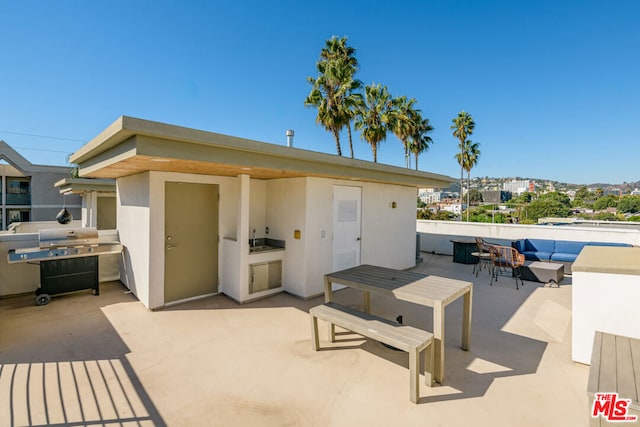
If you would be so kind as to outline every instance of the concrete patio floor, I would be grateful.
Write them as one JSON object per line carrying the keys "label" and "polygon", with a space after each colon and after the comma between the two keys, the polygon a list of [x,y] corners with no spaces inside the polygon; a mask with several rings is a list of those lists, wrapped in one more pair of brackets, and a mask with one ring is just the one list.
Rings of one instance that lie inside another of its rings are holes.
{"label": "concrete patio floor", "polygon": [[[587,426],[590,418],[586,394],[588,367],[571,362],[571,277],[566,277],[559,288],[528,281],[518,292],[511,277],[502,277],[491,287],[487,271],[482,271],[477,279],[472,273],[472,266],[452,263],[452,257],[423,253],[424,261],[413,270],[474,282],[473,321],[470,352],[460,350],[462,305],[459,299],[446,308],[446,359],[444,384],[426,388],[422,376],[419,405],[409,402],[408,355],[351,334],[341,334],[333,349],[326,349],[326,325],[321,321],[321,352],[311,350],[309,308],[324,301],[321,297],[304,301],[285,293],[241,306],[222,294],[154,312],[149,311],[118,282],[103,283],[99,298],[87,291],[53,298],[49,306],[35,307],[32,295],[0,299],[0,426],[80,425],[259,426],[422,426]],[[406,323],[432,331],[431,309],[372,295],[372,312],[392,320],[402,314]],[[336,302],[361,308],[361,294],[351,288],[336,292]]]}

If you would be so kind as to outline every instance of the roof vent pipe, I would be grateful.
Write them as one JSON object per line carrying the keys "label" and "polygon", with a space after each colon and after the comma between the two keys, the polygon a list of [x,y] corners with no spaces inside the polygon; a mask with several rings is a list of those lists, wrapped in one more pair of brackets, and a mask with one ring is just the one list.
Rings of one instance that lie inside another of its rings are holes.
{"label": "roof vent pipe", "polygon": [[287,146],[289,147],[293,147],[293,144],[294,130],[287,130],[286,132],[287,142]]}

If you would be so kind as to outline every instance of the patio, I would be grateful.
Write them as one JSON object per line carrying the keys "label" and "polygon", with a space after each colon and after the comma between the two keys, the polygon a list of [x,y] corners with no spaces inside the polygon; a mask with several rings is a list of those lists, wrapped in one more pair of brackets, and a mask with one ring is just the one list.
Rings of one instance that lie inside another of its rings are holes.
{"label": "patio", "polygon": [[[455,425],[587,426],[589,415],[586,393],[588,367],[571,361],[571,277],[566,277],[559,288],[526,281],[518,292],[511,277],[502,277],[491,287],[485,270],[476,279],[471,265],[453,264],[451,256],[422,253],[424,260],[414,271],[474,282],[471,348],[467,353],[459,348],[462,312],[461,300],[452,303],[446,310],[446,384],[429,388],[421,384],[419,404],[415,405],[407,399],[408,355],[351,335],[339,335],[339,348],[314,352],[311,347],[308,309],[324,300],[320,297],[305,301],[284,293],[241,306],[224,296],[211,297],[154,312],[148,310],[118,282],[102,283],[99,298],[87,293],[56,297],[48,306],[35,307],[32,295],[0,299],[0,403],[0,425],[15,426],[60,425],[289,425],[314,426],[337,425]],[[390,319],[402,314],[405,323],[432,331],[430,309],[372,294],[372,312]],[[347,288],[334,294],[338,303],[360,307],[361,293]],[[321,323],[321,339],[326,347],[326,325]]]}

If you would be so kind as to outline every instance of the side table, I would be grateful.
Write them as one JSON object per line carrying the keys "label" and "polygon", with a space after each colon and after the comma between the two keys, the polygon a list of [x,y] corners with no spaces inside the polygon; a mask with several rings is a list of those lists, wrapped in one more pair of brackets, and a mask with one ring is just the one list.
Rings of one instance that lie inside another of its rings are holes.
{"label": "side table", "polygon": [[477,258],[479,262],[476,264],[474,264],[474,268],[473,272],[477,278],[479,273],[485,267],[490,273],[492,266],[492,261],[491,254],[487,252],[477,252],[477,251],[470,254]]}

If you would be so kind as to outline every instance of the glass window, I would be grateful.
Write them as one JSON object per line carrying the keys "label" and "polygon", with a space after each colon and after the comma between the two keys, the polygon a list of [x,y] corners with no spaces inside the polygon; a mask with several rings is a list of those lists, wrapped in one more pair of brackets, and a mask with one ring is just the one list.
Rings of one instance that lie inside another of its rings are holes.
{"label": "glass window", "polygon": [[12,177],[7,177],[6,182],[6,205],[31,205],[30,190],[30,179],[21,177],[20,178]]}
{"label": "glass window", "polygon": [[30,210],[7,209],[7,226],[14,222],[30,222]]}

